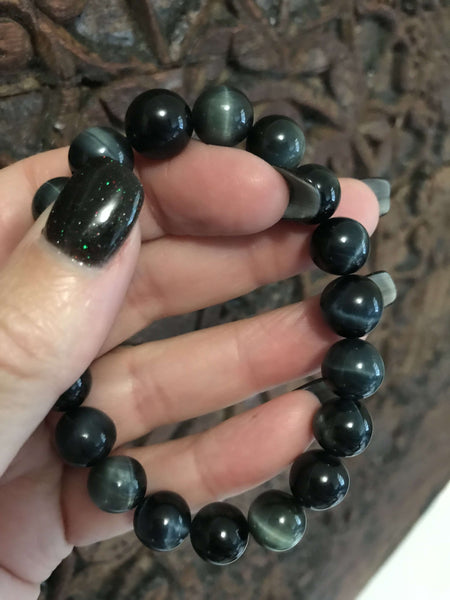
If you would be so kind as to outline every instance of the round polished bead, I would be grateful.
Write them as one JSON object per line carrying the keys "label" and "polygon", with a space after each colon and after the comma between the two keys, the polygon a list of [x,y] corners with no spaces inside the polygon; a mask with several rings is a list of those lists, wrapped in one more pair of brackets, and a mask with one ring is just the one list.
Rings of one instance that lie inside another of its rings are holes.
{"label": "round polished bead", "polygon": [[95,465],[90,471],[87,484],[89,495],[96,506],[105,512],[114,513],[121,513],[133,509],[145,496],[147,481],[145,470],[137,460],[127,456],[110,456]]}
{"label": "round polished bead", "polygon": [[137,507],[134,517],[134,531],[139,540],[148,548],[158,551],[168,551],[172,550],[181,544],[189,533],[191,522],[191,515],[188,504],[179,494],[169,491],[159,491],[148,496]]}
{"label": "round polished bead", "polygon": [[176,155],[182,151],[188,143],[191,137],[193,129],[191,112],[189,107],[180,95],[165,89],[153,89],[142,93],[133,100],[126,113],[125,122],[126,135],[135,150],[145,156],[152,159],[165,159]]}
{"label": "round polished bead", "polygon": [[307,164],[301,166],[294,170],[295,175],[303,179],[315,187],[319,193],[320,197],[320,211],[312,218],[307,222],[313,224],[319,223],[330,218],[336,210],[339,204],[341,196],[341,189],[339,180],[333,172],[324,166],[316,164]]}
{"label": "round polished bead", "polygon": [[200,139],[205,143],[223,146],[234,146],[243,140],[247,135],[253,123],[253,107],[245,94],[235,88],[224,85],[207,88],[198,98],[194,104],[192,114],[194,129]]}
{"label": "round polished bead", "polygon": [[46,209],[49,206],[56,200],[69,179],[68,177],[57,177],[47,181],[39,187],[34,196],[32,202],[32,216],[35,221]]}
{"label": "round polished bead", "polygon": [[294,497],[300,505],[315,510],[324,510],[335,506],[343,500],[349,488],[349,475],[346,469],[339,459],[333,457],[321,450],[313,450],[300,455],[294,462],[290,471],[289,484]]}
{"label": "round polished bead", "polygon": [[293,120],[288,117],[277,115],[269,115],[258,120],[251,129],[248,136],[246,144],[246,150],[262,158],[270,164],[274,166],[290,169],[298,166],[305,152],[305,137],[299,125]]}
{"label": "round polished bead", "polygon": [[329,219],[321,223],[313,232],[310,249],[312,259],[319,268],[326,272],[341,275],[352,273],[362,267],[368,257],[370,245],[369,235],[364,227],[353,219],[341,217]]}
{"label": "round polished bead", "polygon": [[112,420],[103,412],[95,408],[82,406],[65,412],[57,424],[55,434],[56,445],[61,456],[67,463],[73,466],[82,467],[92,466],[107,456],[111,450],[116,440],[116,429]]}
{"label": "round polished bead", "polygon": [[291,495],[278,490],[269,490],[259,495],[250,505],[248,517],[249,529],[255,540],[264,547],[272,551],[281,552],[289,550],[296,546],[303,537],[306,526],[306,517],[303,510]]}
{"label": "round polished bead", "polygon": [[321,295],[320,304],[325,320],[338,335],[348,338],[358,338],[367,334],[377,325],[382,315],[383,307],[383,298],[379,287],[369,278],[356,275],[346,275],[335,280],[326,286]]}
{"label": "round polished bead", "polygon": [[356,400],[370,396],[375,393],[383,381],[385,370],[383,361],[377,350],[368,342],[358,339],[344,339],[331,346],[324,358],[322,365],[322,376],[325,381],[338,396]]}
{"label": "round polished bead", "polygon": [[316,413],[313,420],[313,429],[316,440],[328,454],[339,457],[346,457],[355,456],[363,452],[370,442],[372,431],[372,421],[366,407],[357,401],[342,399],[323,404]]}
{"label": "round polished bead", "polygon": [[53,406],[53,410],[62,411],[66,411],[80,406],[88,395],[90,391],[92,383],[92,378],[90,370],[88,368],[77,380],[76,382],[61,395]]}
{"label": "round polished bead", "polygon": [[127,138],[115,130],[109,127],[99,127],[97,126],[88,128],[81,132],[72,142],[70,146],[68,155],[70,168],[74,171],[86,165],[89,160],[95,158],[108,158],[113,160],[132,170],[134,166],[134,157],[133,150],[130,143]]}
{"label": "round polished bead", "polygon": [[241,511],[233,505],[223,502],[216,502],[207,505],[201,509],[193,519],[191,529],[191,542],[194,549],[201,558],[213,564],[220,565],[230,564],[240,558],[247,546],[248,540],[248,523]]}

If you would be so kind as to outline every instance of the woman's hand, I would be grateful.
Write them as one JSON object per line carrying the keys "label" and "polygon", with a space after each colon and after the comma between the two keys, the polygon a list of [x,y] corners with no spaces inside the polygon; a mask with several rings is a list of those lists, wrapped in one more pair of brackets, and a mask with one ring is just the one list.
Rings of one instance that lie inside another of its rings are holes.
{"label": "woman's hand", "polygon": [[[30,206],[35,190],[47,179],[68,174],[66,148],[32,157],[0,171],[0,598],[36,599],[40,584],[75,545],[89,544],[124,532],[131,528],[132,514],[113,515],[101,512],[89,499],[86,488],[87,470],[64,466],[53,446],[55,413],[48,414],[58,396],[73,383],[92,362],[93,387],[85,404],[101,409],[113,419],[117,428],[116,453],[125,453],[138,459],[148,472],[149,490],[170,489],[183,495],[193,510],[208,502],[246,490],[274,476],[307,447],[311,439],[311,419],[318,402],[308,391],[294,391],[232,418],[203,433],[146,447],[120,449],[123,445],[161,425],[180,421],[234,404],[258,392],[317,370],[324,353],[335,338],[322,321],[316,298],[241,321],[135,347],[116,347],[123,341],[156,319],[200,309],[242,295],[261,285],[283,279],[311,267],[308,248],[311,228],[280,221],[288,202],[288,190],[282,177],[266,163],[247,152],[192,142],[180,156],[160,163],[139,160],[136,170],[147,194],[138,223],[117,253],[102,268],[80,265],[57,250],[42,234],[48,211],[33,225]],[[362,182],[342,179],[342,200],[337,214],[357,219],[372,233],[379,217],[375,195]]]}

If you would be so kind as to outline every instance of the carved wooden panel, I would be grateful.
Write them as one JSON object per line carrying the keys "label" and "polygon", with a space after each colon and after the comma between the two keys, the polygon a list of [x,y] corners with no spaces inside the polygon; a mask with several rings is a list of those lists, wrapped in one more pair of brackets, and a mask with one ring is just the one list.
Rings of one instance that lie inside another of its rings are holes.
{"label": "carved wooden panel", "polygon": [[[348,461],[353,484],[348,499],[331,514],[311,514],[308,533],[300,547],[287,555],[270,555],[252,543],[244,559],[223,571],[200,562],[187,543],[174,553],[158,555],[141,548],[132,535],[75,551],[43,587],[43,600],[202,599],[214,598],[351,600],[402,537],[449,477],[449,454],[445,424],[449,420],[448,395],[449,266],[450,112],[450,73],[448,40],[450,9],[447,0],[0,0],[0,162],[1,166],[38,151],[68,143],[77,131],[88,125],[111,123],[120,129],[128,102],[140,91],[157,85],[178,91],[191,103],[207,82],[229,82],[244,90],[255,104],[257,116],[276,111],[296,118],[304,126],[308,144],[306,160],[328,164],[341,175],[390,177],[394,191],[391,214],[383,219],[376,237],[370,269],[387,268],[399,286],[399,299],[372,337],[389,366],[386,386],[369,403],[376,429],[373,442],[364,456]],[[134,341],[170,335],[261,312],[319,291],[327,279],[316,273],[269,286],[219,307],[155,324]],[[148,441],[192,431],[206,423],[194,421],[177,428],[151,433]],[[253,492],[236,499],[244,510],[254,496]],[[285,473],[272,484],[286,486]],[[223,418],[222,414],[208,418],[210,423]]]}

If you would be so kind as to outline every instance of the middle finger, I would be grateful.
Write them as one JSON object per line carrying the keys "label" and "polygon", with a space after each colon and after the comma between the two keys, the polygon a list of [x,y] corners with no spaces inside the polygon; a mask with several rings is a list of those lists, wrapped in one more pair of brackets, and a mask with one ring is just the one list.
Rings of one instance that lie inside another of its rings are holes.
{"label": "middle finger", "polygon": [[[135,274],[123,306],[103,350],[107,350],[120,343],[156,319],[189,312],[226,301],[249,292],[262,285],[290,277],[311,266],[309,255],[309,243],[312,227],[286,222],[281,222],[265,231],[247,236],[208,238],[167,236],[144,244]],[[362,223],[371,235],[378,222],[379,206],[374,195],[366,185],[354,179],[341,179],[342,199],[336,215],[350,217]]]}
{"label": "middle finger", "polygon": [[306,375],[318,369],[327,349],[338,338],[325,323],[321,315],[318,296],[304,302],[288,306],[254,317],[135,347],[123,347],[97,360],[92,366],[93,386],[86,403],[106,412],[117,425],[117,446],[142,436],[157,426],[177,422],[229,406],[245,399],[261,391]]}

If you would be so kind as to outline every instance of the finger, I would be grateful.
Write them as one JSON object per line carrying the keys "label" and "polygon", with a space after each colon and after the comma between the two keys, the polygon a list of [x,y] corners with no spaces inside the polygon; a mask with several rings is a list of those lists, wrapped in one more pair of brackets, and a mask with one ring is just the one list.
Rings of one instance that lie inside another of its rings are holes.
{"label": "finger", "polygon": [[[142,249],[137,268],[125,301],[105,347],[110,348],[120,343],[156,319],[189,312],[226,301],[249,292],[262,285],[290,277],[312,266],[309,251],[309,245],[312,228],[282,221],[268,230],[252,235],[237,237],[206,238],[169,236],[145,245]],[[350,217],[362,223],[372,235],[378,223],[379,205],[374,195],[366,185],[355,179],[341,179],[342,199],[336,215]]]}
{"label": "finger", "polygon": [[[280,219],[288,203],[288,189],[282,177],[269,165],[258,157],[242,150],[204,145],[200,142],[192,141],[182,153],[168,161],[149,161],[137,156],[136,169],[145,189],[146,201],[141,214],[141,229],[144,240],[154,239],[166,233],[196,235],[239,235],[264,230]],[[4,204],[8,209],[2,214],[1,231],[9,232],[0,247],[3,256],[7,256],[31,225],[31,201],[34,193],[40,185],[50,178],[68,174],[67,148],[62,148],[25,159],[0,172],[0,189],[5,190]]]}
{"label": "finger", "polygon": [[[167,489],[182,494],[194,512],[207,502],[232,496],[272,478],[304,451],[312,439],[311,424],[313,415],[318,405],[317,399],[308,392],[296,391],[277,398],[265,404],[238,415],[203,433],[147,447],[129,449],[119,453],[133,456],[144,466],[148,477],[148,491]],[[63,499],[67,526],[66,537],[71,544],[84,545],[130,530],[132,514],[112,515],[102,512],[93,505],[86,493],[87,472],[68,468],[64,479],[65,491]]]}
{"label": "finger", "polygon": [[136,439],[160,425],[177,422],[229,406],[262,391],[308,374],[317,370],[327,349],[338,337],[328,328],[321,315],[318,296],[304,302],[292,305],[251,318],[135,347],[124,347],[97,361],[92,366],[93,386],[86,403],[102,410],[111,416],[117,427],[117,445]]}
{"label": "finger", "polygon": [[[139,253],[140,241],[138,229],[134,229],[122,248],[118,250],[136,221],[142,196],[138,182],[129,171],[121,174],[123,192],[118,191],[106,192],[100,182],[110,174],[108,164],[75,180],[77,188],[69,188],[66,197],[57,201],[47,221],[48,212],[42,216],[15,250],[0,275],[0,475],[25,441],[44,417],[60,394],[73,383],[94,359],[110,328],[125,294]],[[107,215],[96,216],[101,207],[107,208]],[[85,195],[78,189],[90,183]],[[97,198],[91,188],[101,189]],[[85,263],[78,262],[82,255]]]}
{"label": "finger", "polygon": [[182,153],[167,161],[150,161],[138,156],[136,167],[145,190],[154,219],[163,232],[178,235],[240,235],[264,230],[274,224],[282,217],[288,202],[288,189],[282,177],[267,163],[254,155],[240,149],[206,145],[192,140]]}

